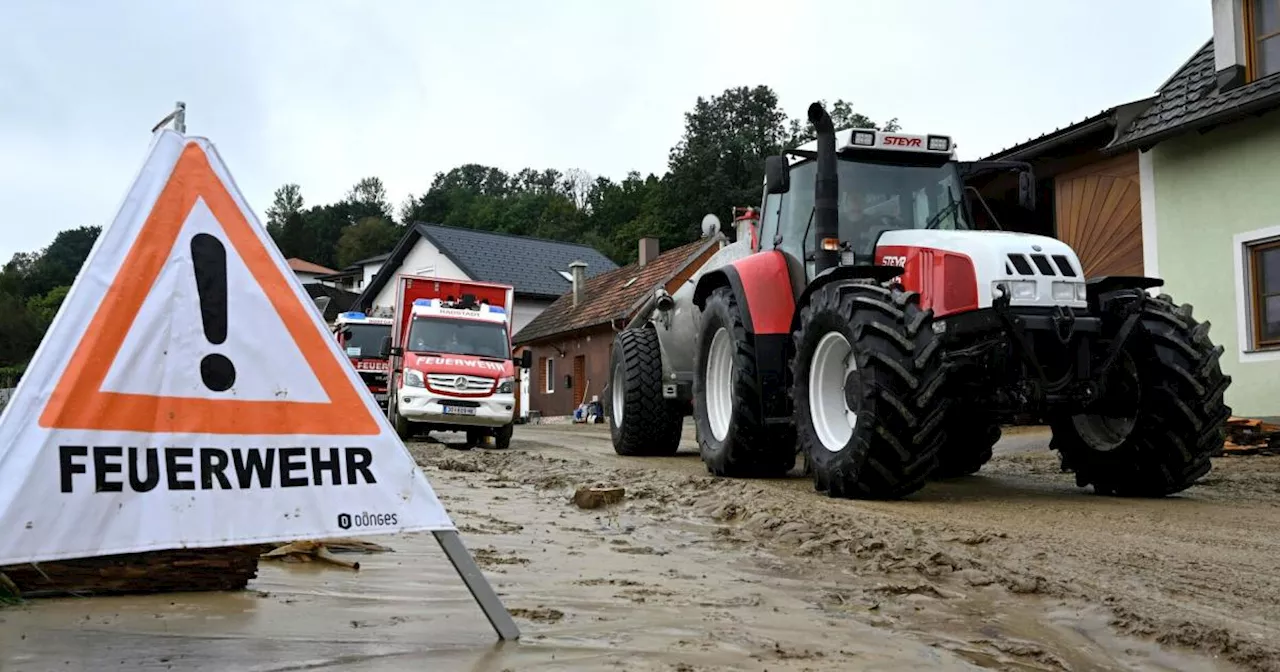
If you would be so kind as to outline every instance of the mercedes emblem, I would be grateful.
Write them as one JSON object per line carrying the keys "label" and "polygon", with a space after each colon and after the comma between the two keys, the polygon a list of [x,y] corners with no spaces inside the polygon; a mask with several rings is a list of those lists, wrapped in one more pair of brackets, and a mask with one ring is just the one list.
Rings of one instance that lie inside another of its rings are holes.
{"label": "mercedes emblem", "polygon": [[455,381],[455,387],[458,389],[467,389],[467,380],[464,376],[459,376]]}

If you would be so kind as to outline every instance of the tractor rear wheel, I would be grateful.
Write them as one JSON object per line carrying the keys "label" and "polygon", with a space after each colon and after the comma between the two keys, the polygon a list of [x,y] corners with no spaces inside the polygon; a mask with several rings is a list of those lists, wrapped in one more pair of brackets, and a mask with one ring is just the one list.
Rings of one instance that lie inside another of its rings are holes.
{"label": "tractor rear wheel", "polygon": [[945,428],[947,438],[939,454],[939,464],[932,477],[936,479],[956,478],[975,474],[992,458],[994,445],[998,442],[1002,434],[999,422],[969,405],[957,405],[952,406]]}
{"label": "tractor rear wheel", "polygon": [[718,476],[741,477],[780,477],[796,465],[795,443],[787,440],[792,428],[786,425],[771,427],[765,424],[761,407],[762,391],[758,382],[754,343],[746,331],[737,299],[729,287],[720,287],[711,293],[702,312],[697,341],[694,383],[694,410],[700,454],[709,472]]}
{"label": "tractor rear wheel", "polygon": [[835,282],[815,290],[801,311],[799,330],[794,334],[795,350],[792,396],[795,403],[795,421],[801,448],[808,456],[816,489],[834,497],[869,499],[898,499],[922,488],[937,464],[944,437],[944,422],[950,402],[943,390],[945,376],[938,338],[932,328],[932,311],[919,309],[917,293],[864,281]]}
{"label": "tractor rear wheel", "polygon": [[[1176,306],[1166,294],[1153,299],[1140,290],[1127,290],[1133,296],[1126,301],[1140,314],[1138,323],[1104,383],[1104,399],[1098,404],[1101,413],[1053,417],[1051,448],[1059,452],[1063,468],[1075,472],[1077,486],[1093,485],[1095,493],[1122,496],[1163,497],[1186,489],[1211,470],[1210,457],[1222,449],[1225,439],[1225,422],[1232,412],[1223,399],[1232,379],[1221,371],[1219,360],[1225,348],[1213,344],[1208,337],[1209,323],[1194,320],[1190,305]],[[1104,317],[1104,339],[1114,339],[1123,321],[1123,316]],[[1117,414],[1115,408],[1132,409]]]}
{"label": "tractor rear wheel", "polygon": [[623,330],[615,337],[611,357],[609,388],[605,397],[605,412],[609,419],[612,443],[617,454],[628,456],[671,456],[678,451],[684,418],[664,398],[662,392],[662,362],[657,331],[650,327]]}

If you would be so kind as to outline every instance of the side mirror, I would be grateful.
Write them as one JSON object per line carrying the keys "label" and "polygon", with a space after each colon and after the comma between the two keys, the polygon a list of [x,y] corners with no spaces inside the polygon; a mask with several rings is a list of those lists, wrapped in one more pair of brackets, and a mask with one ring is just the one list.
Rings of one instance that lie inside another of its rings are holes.
{"label": "side mirror", "polygon": [[522,352],[520,357],[513,360],[520,368],[527,369],[532,368],[532,353],[529,349]]}
{"label": "side mirror", "polygon": [[1027,210],[1034,210],[1036,206],[1036,188],[1034,175],[1028,170],[1019,172],[1019,188],[1018,201],[1020,206]]}
{"label": "side mirror", "polygon": [[343,341],[349,340],[353,334],[352,330],[349,328],[344,328],[338,333]]}
{"label": "side mirror", "polygon": [[379,355],[382,358],[387,358],[391,356],[392,352],[392,340],[389,336],[382,339]]}
{"label": "side mirror", "polygon": [[785,157],[776,155],[766,157],[765,164],[766,188],[767,194],[783,194],[789,192],[789,170]]}

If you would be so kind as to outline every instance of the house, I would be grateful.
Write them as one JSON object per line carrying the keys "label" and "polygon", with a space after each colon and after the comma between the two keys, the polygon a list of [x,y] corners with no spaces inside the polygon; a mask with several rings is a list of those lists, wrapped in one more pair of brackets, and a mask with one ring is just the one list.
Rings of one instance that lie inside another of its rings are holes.
{"label": "house", "polygon": [[325,323],[332,326],[340,313],[347,311],[355,302],[358,298],[358,294],[317,282],[304,283],[304,288],[316,304],[321,310]]}
{"label": "house", "polygon": [[342,270],[318,277],[318,281],[344,290],[358,293],[362,291],[376,275],[391,253],[384,253],[376,256],[356,261]]}
{"label": "house", "polygon": [[657,238],[640,239],[638,262],[588,278],[576,278],[570,292],[558,298],[516,334],[514,340],[517,347],[530,349],[535,367],[528,396],[531,410],[544,417],[569,415],[583,402],[600,395],[607,382],[614,334],[626,326],[659,285],[673,294],[718,250],[721,237],[704,238],[660,254]]}
{"label": "house", "polygon": [[444,278],[508,284],[514,288],[513,329],[518,332],[571,287],[570,264],[578,260],[586,264],[585,277],[589,278],[616,269],[617,265],[598,251],[588,246],[515,235],[415,222],[407,228],[404,235],[384,261],[380,262],[381,268],[363,288],[355,309],[374,314],[378,309],[389,310],[394,306],[395,284],[392,279],[401,274],[433,276]]}
{"label": "house", "polygon": [[1080,258],[1086,278],[1107,275],[1142,275],[1143,257],[1141,190],[1139,175],[1140,154],[1135,149],[1112,154],[1104,151],[1153,100],[1145,99],[1106,109],[1085,119],[982,158],[986,160],[1018,161],[1030,164],[1036,178],[1036,209],[1030,213],[1018,206],[1018,175],[1011,171],[988,173],[967,180],[978,189],[996,222],[980,204],[973,210],[979,229],[995,228],[1055,237],[1071,245]]}
{"label": "house", "polygon": [[1164,290],[1179,302],[1192,304],[1198,320],[1211,322],[1211,338],[1226,349],[1220,364],[1233,379],[1226,401],[1238,416],[1280,417],[1280,222],[1275,197],[1280,178],[1280,17],[1280,4],[1273,0],[1212,0],[1213,37],[1159,87],[1152,103],[1106,149],[1115,156],[1139,152],[1144,262],[1146,274],[1164,278]]}
{"label": "house", "polygon": [[337,272],[335,270],[295,257],[286,260],[289,267],[304,285],[320,282],[319,277],[328,276]]}

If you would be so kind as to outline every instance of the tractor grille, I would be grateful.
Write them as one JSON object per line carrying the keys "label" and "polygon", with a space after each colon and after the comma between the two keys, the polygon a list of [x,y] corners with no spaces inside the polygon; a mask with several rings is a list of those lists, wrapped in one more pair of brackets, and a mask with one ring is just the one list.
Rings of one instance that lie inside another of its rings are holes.
{"label": "tractor grille", "polygon": [[[492,390],[496,381],[492,378],[473,376],[461,374],[428,374],[427,379],[428,387],[439,390],[455,390],[470,393],[483,393]],[[461,381],[465,383],[461,386],[457,383]]]}
{"label": "tractor grille", "polygon": [[1020,253],[1009,253],[1005,271],[1010,275],[1037,276],[1035,275],[1072,278],[1078,277],[1077,271],[1065,255],[1047,255],[1035,253],[1029,255]]}

